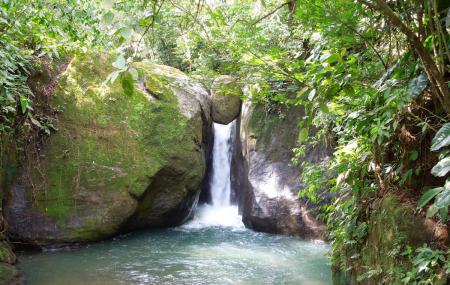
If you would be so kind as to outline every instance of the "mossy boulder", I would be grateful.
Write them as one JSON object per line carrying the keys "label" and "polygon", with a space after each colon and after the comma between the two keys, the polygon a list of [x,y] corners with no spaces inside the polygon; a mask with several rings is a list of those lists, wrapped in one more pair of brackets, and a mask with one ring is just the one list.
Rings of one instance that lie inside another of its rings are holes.
{"label": "mossy boulder", "polygon": [[198,83],[176,69],[147,62],[136,63],[134,67],[139,71],[139,80],[134,81],[129,74],[123,74],[112,84],[104,84],[105,79],[113,71],[111,55],[82,55],[73,59],[60,79],[55,89],[51,104],[58,113],[55,123],[57,130],[24,162],[12,186],[8,188],[4,210],[11,236],[38,245],[92,241],[102,239],[122,231],[139,227],[157,227],[180,224],[189,215],[205,171],[204,148],[208,127],[211,123],[209,97],[207,91]]}
{"label": "mossy boulder", "polygon": [[216,78],[213,82],[211,88],[212,110],[212,115],[213,121],[222,124],[228,124],[230,123],[239,116],[241,103],[242,87],[239,83],[235,78],[230,76],[223,75]]}

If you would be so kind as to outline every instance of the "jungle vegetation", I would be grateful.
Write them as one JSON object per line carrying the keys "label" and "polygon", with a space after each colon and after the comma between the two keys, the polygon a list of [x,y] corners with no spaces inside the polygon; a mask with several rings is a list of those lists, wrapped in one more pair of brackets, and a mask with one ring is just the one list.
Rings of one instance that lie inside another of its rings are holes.
{"label": "jungle vegetation", "polygon": [[[448,224],[448,209],[450,201],[450,2],[445,0],[165,0],[116,1],[112,0],[0,0],[0,132],[3,137],[25,135],[30,132],[37,132],[44,136],[56,131],[52,126],[52,119],[34,108],[36,98],[27,81],[34,71],[51,62],[81,53],[106,50],[117,55],[113,65],[116,69],[104,82],[120,80],[125,88],[129,80],[136,79],[139,71],[132,67],[133,62],[145,59],[171,66],[203,79],[206,85],[216,75],[229,74],[238,78],[245,86],[245,98],[264,105],[266,112],[283,116],[280,106],[303,105],[307,115],[298,123],[301,129],[295,154],[298,164],[307,149],[324,142],[335,150],[321,165],[304,165],[303,179],[309,186],[298,194],[317,202],[331,195],[322,209],[322,219],[327,223],[333,252],[345,248],[357,254],[367,234],[367,219],[373,201],[392,192],[406,203],[414,204],[417,215],[424,215],[443,225]],[[400,259],[407,259],[414,265],[412,270],[395,272],[405,284],[431,284],[436,277],[450,272],[446,245],[437,243],[417,248],[402,246],[397,253]],[[364,279],[380,272],[369,268]],[[333,264],[347,270],[348,264]]]}

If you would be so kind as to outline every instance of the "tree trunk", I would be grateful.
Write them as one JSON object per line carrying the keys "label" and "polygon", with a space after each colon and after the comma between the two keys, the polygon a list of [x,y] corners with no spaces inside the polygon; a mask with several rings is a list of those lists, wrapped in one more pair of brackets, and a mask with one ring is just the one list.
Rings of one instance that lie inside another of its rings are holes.
{"label": "tree trunk", "polygon": [[427,74],[433,93],[442,105],[447,114],[450,114],[450,92],[444,78],[444,74],[440,72],[435,62],[429,52],[425,48],[419,38],[408,26],[404,24],[400,17],[394,12],[384,0],[358,0],[359,2],[372,8],[382,13],[387,19],[392,24],[397,27],[400,31],[406,35],[408,41],[418,54],[423,64],[425,71]]}

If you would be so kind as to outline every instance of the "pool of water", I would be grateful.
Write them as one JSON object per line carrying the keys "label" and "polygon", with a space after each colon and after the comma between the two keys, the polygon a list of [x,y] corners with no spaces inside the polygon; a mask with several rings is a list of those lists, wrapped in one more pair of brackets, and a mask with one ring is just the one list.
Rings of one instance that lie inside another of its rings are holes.
{"label": "pool of water", "polygon": [[24,254],[20,256],[20,264],[29,285],[80,285],[92,284],[96,285],[133,284],[252,284],[276,284],[321,285],[331,284],[331,273],[326,254],[329,246],[320,242],[304,241],[293,238],[254,232],[243,228],[213,226],[209,227],[200,227],[191,225],[170,229],[134,233],[69,251],[45,252],[34,254]]}

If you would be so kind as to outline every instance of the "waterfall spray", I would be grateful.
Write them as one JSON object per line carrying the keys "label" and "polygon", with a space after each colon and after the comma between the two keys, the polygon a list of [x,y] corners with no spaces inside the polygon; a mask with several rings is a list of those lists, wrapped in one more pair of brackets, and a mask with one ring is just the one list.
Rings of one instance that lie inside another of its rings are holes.
{"label": "waterfall spray", "polygon": [[222,226],[238,228],[243,228],[243,224],[241,218],[238,213],[238,207],[230,203],[231,193],[230,171],[231,166],[232,148],[232,136],[235,130],[235,121],[227,125],[213,124],[214,136],[212,173],[210,185],[211,193],[211,204],[200,206],[196,212],[193,221],[184,226],[188,228],[200,228],[214,226]]}

